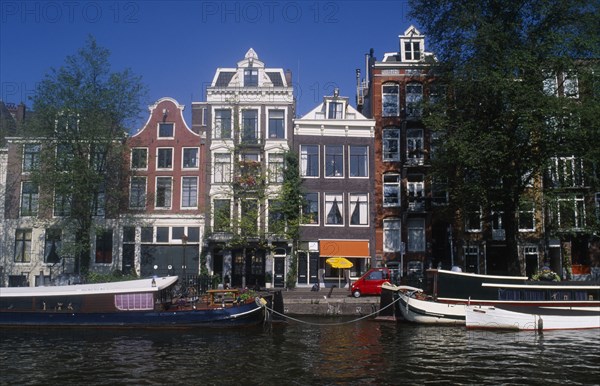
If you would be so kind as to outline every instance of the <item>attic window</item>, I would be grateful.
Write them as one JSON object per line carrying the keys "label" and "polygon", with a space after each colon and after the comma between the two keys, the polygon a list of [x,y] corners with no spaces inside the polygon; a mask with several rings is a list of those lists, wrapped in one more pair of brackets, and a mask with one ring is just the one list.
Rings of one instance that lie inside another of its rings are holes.
{"label": "attic window", "polygon": [[417,61],[421,59],[420,54],[421,53],[420,42],[418,41],[408,41],[404,42],[404,59],[408,61]]}
{"label": "attic window", "polygon": [[244,70],[244,86],[249,87],[254,87],[258,86],[258,69],[249,68]]}
{"label": "attic window", "polygon": [[328,107],[328,113],[327,118],[330,119],[343,119],[343,103],[337,102],[329,102]]}

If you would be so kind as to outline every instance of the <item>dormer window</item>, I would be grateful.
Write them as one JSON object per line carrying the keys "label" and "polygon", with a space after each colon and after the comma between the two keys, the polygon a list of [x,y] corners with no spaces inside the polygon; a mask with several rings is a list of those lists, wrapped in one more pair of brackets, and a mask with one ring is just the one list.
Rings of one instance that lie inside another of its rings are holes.
{"label": "dormer window", "polygon": [[248,68],[244,70],[244,86],[249,87],[257,87],[258,85],[258,69],[250,68]]}
{"label": "dormer window", "polygon": [[421,58],[421,48],[420,41],[408,41],[404,42],[404,59],[407,61],[419,61]]}
{"label": "dormer window", "polygon": [[343,103],[339,102],[329,102],[328,105],[328,112],[327,119],[343,119]]}

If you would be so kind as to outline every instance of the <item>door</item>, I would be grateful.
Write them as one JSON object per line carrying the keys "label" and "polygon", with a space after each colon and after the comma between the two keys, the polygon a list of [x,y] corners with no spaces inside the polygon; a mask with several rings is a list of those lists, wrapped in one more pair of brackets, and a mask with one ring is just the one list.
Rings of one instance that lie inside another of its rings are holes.
{"label": "door", "polygon": [[309,284],[314,284],[319,282],[318,273],[319,268],[318,264],[319,260],[319,256],[318,252],[314,252],[309,254],[309,280],[310,280]]}
{"label": "door", "polygon": [[301,284],[307,284],[308,282],[308,277],[307,266],[308,262],[307,253],[305,252],[299,252],[298,255],[298,283]]}
{"label": "door", "polygon": [[285,283],[285,257],[275,257],[274,260],[274,287],[284,287]]}

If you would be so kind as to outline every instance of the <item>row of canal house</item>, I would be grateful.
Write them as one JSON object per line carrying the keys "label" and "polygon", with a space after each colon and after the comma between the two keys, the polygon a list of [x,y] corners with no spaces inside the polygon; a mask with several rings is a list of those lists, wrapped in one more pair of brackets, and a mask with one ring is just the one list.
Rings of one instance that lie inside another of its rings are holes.
{"label": "row of canal house", "polygon": [[[237,286],[271,285],[284,287],[293,261],[297,264],[296,286],[338,282],[341,273],[324,263],[329,256],[344,256],[355,264],[345,275],[350,279],[358,277],[370,267],[395,261],[401,264],[405,273],[420,272],[428,266],[459,267],[466,271],[482,273],[506,273],[501,216],[494,217],[491,225],[467,215],[462,222],[439,214],[449,200],[442,181],[433,181],[428,175],[435,139],[421,121],[421,102],[437,97],[439,92],[429,71],[424,36],[412,25],[399,38],[399,49],[377,60],[371,51],[365,58],[365,78],[357,71],[356,109],[336,91],[304,116],[297,118],[290,71],[266,67],[252,48],[234,67],[218,68],[202,102],[193,102],[191,128],[183,117],[184,106],[168,96],[150,106],[147,123],[127,139],[129,178],[127,210],[113,217],[100,213],[96,220],[100,232],[90,236],[93,270],[104,272],[119,270],[143,275],[171,275],[196,276],[202,272],[219,277],[222,282]],[[47,222],[37,221],[36,203],[39,193],[27,182],[27,169],[40,145],[10,135],[0,151],[0,196],[6,199],[0,210],[0,285],[40,285],[62,273],[73,273],[72,258],[60,254],[61,243],[71,237]],[[571,255],[573,264],[587,274],[599,261],[597,243],[590,236],[545,238],[542,206],[535,202],[520,212],[522,270],[528,274],[549,263],[560,272],[563,254]],[[281,219],[276,207],[283,180],[284,154],[291,149],[298,157],[305,204],[301,209],[303,221],[298,240],[287,239],[275,226]],[[600,205],[600,195],[584,184],[570,187],[581,192],[585,205]],[[24,119],[22,107],[2,114],[18,123]],[[572,156],[557,158],[557,165],[576,164]],[[553,175],[555,180],[573,168],[556,168]],[[579,205],[574,206],[577,213],[562,216],[581,220]]]}

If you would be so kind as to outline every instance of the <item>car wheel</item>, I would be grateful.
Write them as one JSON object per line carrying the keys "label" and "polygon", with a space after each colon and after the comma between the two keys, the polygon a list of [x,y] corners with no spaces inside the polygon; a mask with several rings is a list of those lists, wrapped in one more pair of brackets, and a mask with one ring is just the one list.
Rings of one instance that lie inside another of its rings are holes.
{"label": "car wheel", "polygon": [[356,298],[359,298],[361,295],[360,291],[356,290],[353,292],[353,296]]}

